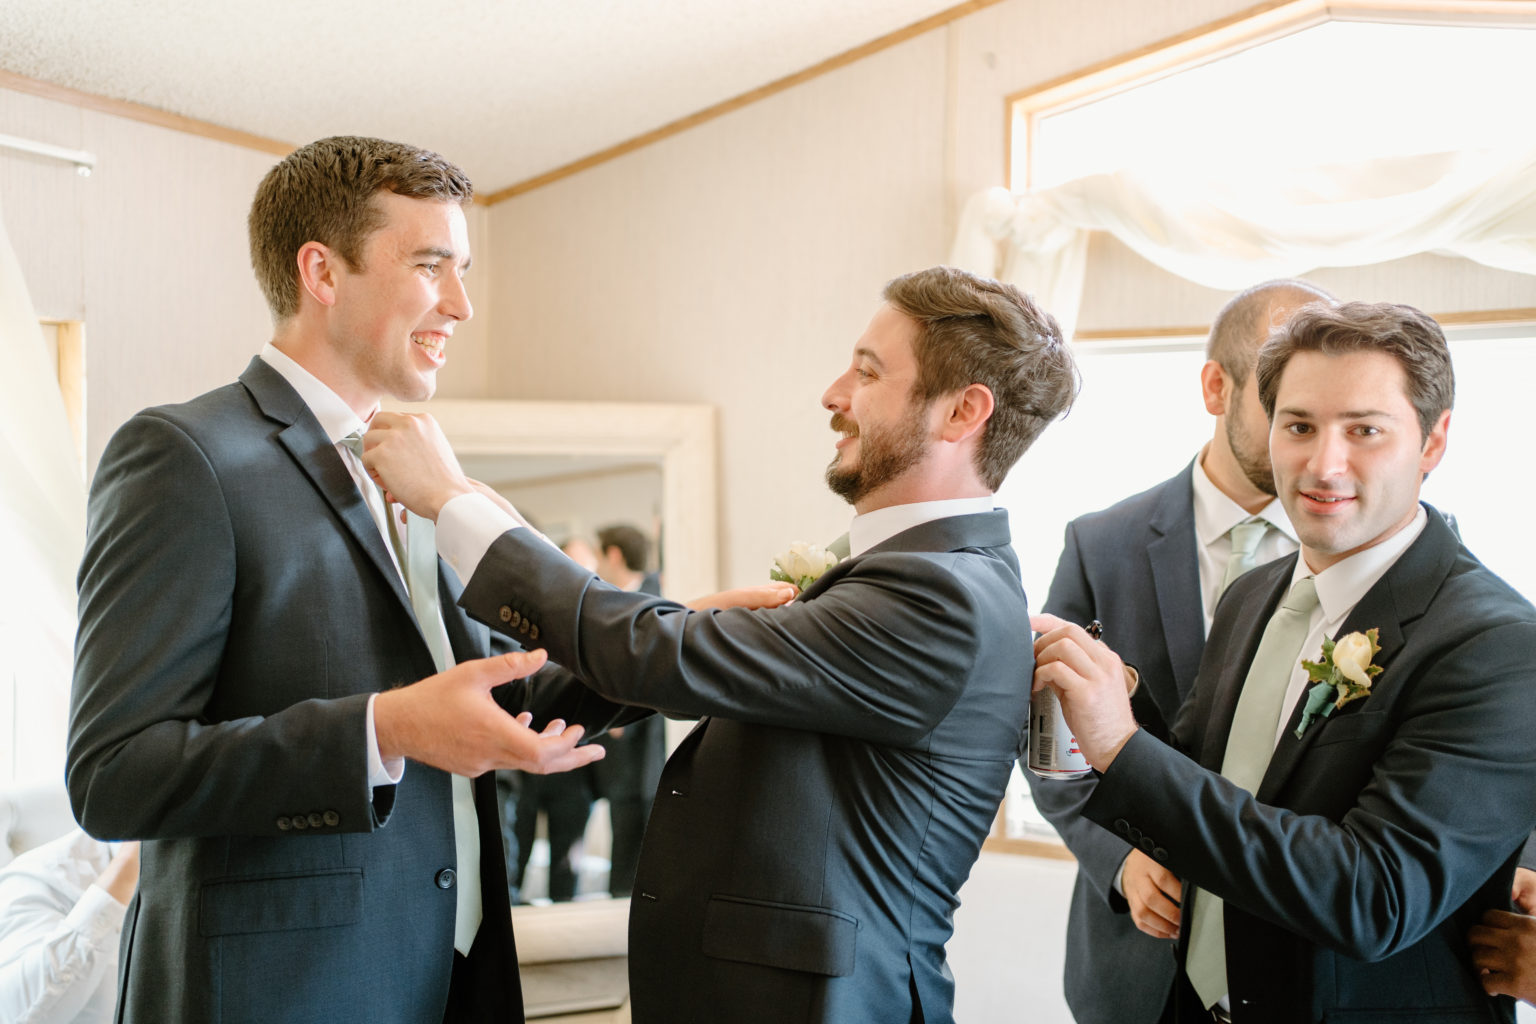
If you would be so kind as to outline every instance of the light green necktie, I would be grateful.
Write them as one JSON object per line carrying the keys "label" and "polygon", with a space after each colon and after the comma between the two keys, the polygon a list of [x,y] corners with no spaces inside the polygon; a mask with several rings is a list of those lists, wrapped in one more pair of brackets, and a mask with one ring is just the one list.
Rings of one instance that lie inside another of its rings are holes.
{"label": "light green necktie", "polygon": [[1258,563],[1257,554],[1258,548],[1269,528],[1268,524],[1262,520],[1246,520],[1235,525],[1228,532],[1231,542],[1231,550],[1219,596],[1241,575],[1256,567]]}
{"label": "light green necktie", "polygon": [[[1296,582],[1268,623],[1246,677],[1236,706],[1220,774],[1251,794],[1257,791],[1271,759],[1286,693],[1310,628],[1312,612],[1319,605],[1314,580],[1310,575]],[[1191,889],[1190,939],[1185,970],[1204,1007],[1211,1007],[1228,992],[1222,900],[1207,891]]]}
{"label": "light green necktie", "polygon": [[[370,478],[369,483],[383,509],[385,531],[405,581],[418,626],[439,673],[455,665],[442,622],[439,594],[434,522],[407,511],[404,544],[400,535],[400,526],[382,492]],[[457,868],[454,947],[459,953],[467,956],[482,918],[479,827],[474,805],[472,785],[468,778],[450,774]],[[362,451],[362,432],[353,432],[340,442],[361,459]]]}

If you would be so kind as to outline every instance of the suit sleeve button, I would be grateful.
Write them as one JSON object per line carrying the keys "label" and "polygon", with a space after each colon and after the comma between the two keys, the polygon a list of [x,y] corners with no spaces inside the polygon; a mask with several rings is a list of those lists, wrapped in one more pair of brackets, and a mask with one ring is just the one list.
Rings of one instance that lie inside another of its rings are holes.
{"label": "suit sleeve button", "polygon": [[500,607],[499,612],[499,618],[504,623],[510,622],[514,613],[510,607],[505,605]]}
{"label": "suit sleeve button", "polygon": [[519,632],[523,634],[527,634],[531,627],[531,623],[524,617],[519,625]]}
{"label": "suit sleeve button", "polygon": [[537,640],[539,636],[539,629],[536,624],[529,629],[529,640]]}
{"label": "suit sleeve button", "polygon": [[1127,820],[1121,818],[1115,820],[1113,824],[1114,830],[1123,836],[1129,834],[1130,826]]}
{"label": "suit sleeve button", "polygon": [[323,823],[327,826],[333,827],[339,825],[339,815],[333,810],[327,810],[322,814]]}
{"label": "suit sleeve button", "polygon": [[311,828],[321,828],[325,823],[323,816],[317,812],[313,812],[307,816],[308,823]]}
{"label": "suit sleeve button", "polygon": [[436,885],[441,889],[447,890],[454,887],[456,879],[456,874],[454,870],[450,868],[444,868],[437,873],[434,879]]}
{"label": "suit sleeve button", "polygon": [[300,830],[305,830],[308,826],[308,821],[305,815],[297,814],[292,816],[291,821],[293,828]]}
{"label": "suit sleeve button", "polygon": [[1143,851],[1151,854],[1157,846],[1151,837],[1144,836],[1140,842],[1140,846]]}
{"label": "suit sleeve button", "polygon": [[518,627],[524,620],[521,614],[517,610],[512,610],[510,613],[509,624],[514,627]]}
{"label": "suit sleeve button", "polygon": [[289,831],[292,827],[292,823],[289,817],[285,816],[279,816],[275,823],[277,828],[281,831]]}
{"label": "suit sleeve button", "polygon": [[1168,856],[1168,852],[1165,848],[1157,847],[1152,850],[1152,855],[1155,860],[1161,863],[1166,861]]}

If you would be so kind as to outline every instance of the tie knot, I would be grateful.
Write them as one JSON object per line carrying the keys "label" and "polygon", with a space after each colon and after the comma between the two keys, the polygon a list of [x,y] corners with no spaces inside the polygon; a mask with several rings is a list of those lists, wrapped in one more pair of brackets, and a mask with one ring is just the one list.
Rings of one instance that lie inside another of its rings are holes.
{"label": "tie knot", "polygon": [[1281,605],[1284,609],[1310,616],[1310,613],[1319,605],[1314,576],[1307,576],[1295,582]]}
{"label": "tie knot", "polygon": [[363,452],[363,430],[359,429],[352,432],[342,438],[339,442],[357,456],[361,457]]}
{"label": "tie knot", "polygon": [[1261,520],[1248,520],[1237,524],[1228,531],[1232,546],[1233,557],[1251,558],[1256,551],[1268,530],[1268,524]]}

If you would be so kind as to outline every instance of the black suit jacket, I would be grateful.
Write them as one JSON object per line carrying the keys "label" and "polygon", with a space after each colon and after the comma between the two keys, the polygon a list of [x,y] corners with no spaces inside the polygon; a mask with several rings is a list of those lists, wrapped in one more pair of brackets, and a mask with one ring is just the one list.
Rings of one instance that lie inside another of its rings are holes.
{"label": "black suit jacket", "polygon": [[1218,608],[1197,683],[1174,728],[1174,749],[1144,732],[1133,736],[1097,787],[1084,813],[1142,846],[1188,881],[1224,897],[1228,979],[1236,1021],[1513,1020],[1512,1002],[1486,997],[1468,965],[1465,931],[1489,908],[1508,909],[1513,868],[1536,819],[1536,610],[1461,546],[1440,515],[1431,510],[1425,530],[1356,606],[1339,633],[1379,629],[1381,667],[1370,693],[1295,737],[1301,705],[1294,710],[1257,794],[1248,794],[1218,775],[1240,687],[1265,625],[1291,580],[1295,555],[1250,572],[1231,587]]}
{"label": "black suit jacket", "polygon": [[[442,1017],[452,963],[455,891],[443,870],[456,864],[449,775],[413,762],[399,785],[370,790],[364,754],[367,695],[436,671],[383,540],[340,456],[295,390],[258,358],[235,383],[184,404],[142,411],[118,431],[104,453],[91,493],[87,544],[80,576],[80,623],[68,749],[68,783],[76,816],[95,837],[144,839],[140,885],[124,926],[121,1019],[132,1022],[437,1021]],[[485,911],[476,947],[506,963],[501,1020],[523,1019],[493,787],[489,774],[475,783]],[[444,621],[459,659],[487,655],[490,633],[457,610],[458,588],[442,580]]]}
{"label": "black suit jacket", "polygon": [[[1139,722],[1161,738],[1192,686],[1205,640],[1194,517],[1192,463],[1176,476],[1104,510],[1083,516],[1068,524],[1063,549],[1044,610],[1079,625],[1097,618],[1105,624],[1107,642],[1141,674],[1133,704]],[[1068,921],[1064,992],[1078,1024],[1152,1024],[1163,1010],[1177,970],[1173,942],[1149,937],[1134,926],[1113,884],[1131,844],[1081,815],[1097,779],[1044,780],[1024,770],[1036,805],[1061,836],[1079,863]],[[1106,964],[1115,964],[1116,982],[1106,983]]]}
{"label": "black suit jacket", "polygon": [[522,530],[498,539],[468,584],[462,602],[477,617],[533,637],[604,696],[682,716],[706,716],[671,756],[664,771],[635,878],[630,934],[631,991],[637,1024],[812,1022],[840,1024],[952,1021],[953,983],[943,953],[959,891],[989,830],[1022,740],[1033,661],[1025,605],[1004,512],[942,519],[912,528],[830,570],[795,602],[778,610],[698,612],[603,585]]}

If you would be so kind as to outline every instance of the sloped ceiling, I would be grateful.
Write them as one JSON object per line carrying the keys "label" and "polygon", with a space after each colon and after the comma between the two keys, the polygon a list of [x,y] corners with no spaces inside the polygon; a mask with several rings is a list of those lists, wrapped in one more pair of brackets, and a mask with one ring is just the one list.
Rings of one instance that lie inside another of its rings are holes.
{"label": "sloped ceiling", "polygon": [[367,134],[408,141],[440,151],[466,168],[483,195],[522,182],[799,71],[954,7],[955,0],[461,0],[432,4],[379,0],[275,0],[238,4],[215,0],[0,0],[0,68],[29,78],[151,107],[295,145],[330,134]]}

